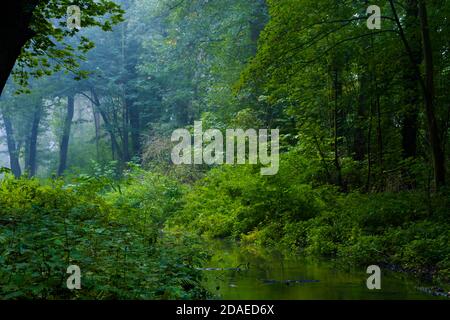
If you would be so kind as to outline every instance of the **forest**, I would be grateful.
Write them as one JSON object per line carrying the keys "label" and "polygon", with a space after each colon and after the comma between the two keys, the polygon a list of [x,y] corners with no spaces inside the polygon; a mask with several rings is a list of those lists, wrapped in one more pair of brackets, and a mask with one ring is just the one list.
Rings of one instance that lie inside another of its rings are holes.
{"label": "forest", "polygon": [[[34,0],[9,3],[0,22],[0,176],[0,299],[7,299],[241,299],[434,299],[450,297],[450,94],[450,1],[442,0],[188,0]],[[196,135],[198,122],[205,133],[203,140],[195,140],[194,150],[182,153],[190,159],[180,164],[173,160],[179,129],[188,140]],[[382,290],[368,290],[366,267],[375,265],[382,269]],[[79,266],[82,287],[69,287],[68,266]],[[206,135],[210,142],[232,149],[231,155],[207,147]],[[237,148],[228,133],[236,128],[244,134]],[[272,154],[272,169],[269,174],[262,174]],[[207,151],[217,161],[201,162]],[[196,147],[205,149],[197,162]],[[270,148],[267,133],[272,132]],[[379,12],[367,9],[375,5]]]}

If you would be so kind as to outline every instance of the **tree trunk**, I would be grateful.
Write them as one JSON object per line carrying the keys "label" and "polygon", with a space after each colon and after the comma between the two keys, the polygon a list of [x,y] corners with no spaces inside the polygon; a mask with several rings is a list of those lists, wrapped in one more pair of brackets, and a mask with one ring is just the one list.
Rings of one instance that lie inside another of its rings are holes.
{"label": "tree trunk", "polygon": [[372,138],[373,118],[373,104],[370,105],[369,117],[367,143],[367,151],[368,163],[367,174],[366,191],[369,192],[371,188],[372,165]]}
{"label": "tree trunk", "polygon": [[100,116],[96,106],[95,107],[94,103],[91,103],[94,121],[95,130],[95,134],[96,152],[96,160],[99,161],[100,159],[100,152],[99,148],[100,136]]}
{"label": "tree trunk", "polygon": [[123,157],[122,160],[124,163],[130,161],[129,150],[129,111],[130,105],[128,105],[129,102],[127,98],[127,81],[124,80],[127,74],[127,66],[125,57],[126,37],[126,30],[128,26],[128,22],[124,22],[126,23],[121,24],[121,46],[122,68],[122,76],[124,82],[122,88],[123,92],[122,107],[122,127],[123,131],[122,138],[122,153]]}
{"label": "tree trunk", "polygon": [[419,65],[414,64],[414,57],[413,52],[407,40],[397,13],[395,5],[393,0],[389,0],[399,32],[401,39],[405,46],[407,52],[415,68],[417,74],[420,80],[419,82],[424,93],[425,107],[428,129],[428,133],[432,151],[433,164],[435,183],[437,188],[446,185],[445,177],[446,173],[445,162],[445,157],[441,143],[434,108],[435,99],[433,55],[430,36],[426,6],[424,0],[418,0],[420,28],[422,37],[422,44],[425,63],[425,81],[422,77]]}
{"label": "tree trunk", "polygon": [[364,123],[366,116],[367,111],[368,79],[365,72],[363,72],[360,79],[360,88],[358,105],[357,110],[357,117],[355,125],[354,141],[353,150],[353,159],[356,161],[363,161],[365,158],[366,146],[366,142],[364,130]]}
{"label": "tree trunk", "polygon": [[403,103],[405,109],[403,115],[401,135],[402,135],[402,155],[404,159],[411,158],[415,158],[417,154],[418,117],[420,100],[419,87],[420,75],[415,71],[415,66],[420,64],[423,58],[422,53],[422,46],[420,38],[420,27],[418,15],[418,5],[417,0],[406,0],[406,6],[405,29],[405,36],[410,44],[413,61],[409,58],[405,56],[403,63],[403,78],[404,94]]}
{"label": "tree trunk", "polygon": [[345,189],[344,188],[342,177],[342,172],[340,163],[339,150],[340,125],[341,119],[341,112],[339,108],[339,98],[341,94],[342,90],[342,85],[339,80],[339,72],[337,68],[334,71],[333,85],[334,93],[334,115],[333,119],[334,123],[334,161],[337,174],[337,184],[341,189]]}
{"label": "tree trunk", "polygon": [[115,152],[117,151],[119,158],[122,159],[122,154],[120,149],[115,135],[113,130],[113,126],[104,110],[102,110],[100,103],[100,101],[94,88],[91,88],[91,93],[93,98],[92,101],[95,104],[96,108],[100,114],[105,125],[106,131],[109,133],[111,142],[112,158],[115,159]]}
{"label": "tree trunk", "polygon": [[37,167],[37,140],[39,132],[39,126],[41,118],[42,109],[40,105],[36,107],[33,115],[33,119],[31,127],[31,131],[28,143],[27,150],[28,150],[27,159],[26,169],[28,173],[31,177],[36,175]]}
{"label": "tree trunk", "polygon": [[119,158],[122,159],[122,153],[113,130],[113,125],[111,124],[107,115],[104,111],[100,109],[100,114],[104,123],[105,123],[105,127],[110,136],[111,143],[112,147],[113,157],[114,159],[115,151],[117,151],[118,155]]}
{"label": "tree trunk", "polygon": [[74,95],[69,95],[68,98],[67,111],[66,118],[64,124],[63,133],[60,148],[60,158],[59,162],[58,173],[57,171],[58,176],[63,176],[62,175],[66,169],[70,134],[72,122],[74,114]]}
{"label": "tree trunk", "polygon": [[39,0],[16,0],[2,3],[0,22],[0,36],[2,43],[0,51],[0,94],[1,94],[17,59],[21,53],[22,47],[33,37],[33,32],[29,27],[33,12],[39,1]]}
{"label": "tree trunk", "polygon": [[129,114],[130,118],[131,136],[132,152],[133,156],[139,156],[141,151],[140,130],[140,113],[137,105],[130,103]]}
{"label": "tree trunk", "polygon": [[128,121],[129,115],[127,101],[124,101],[123,110],[122,123],[123,131],[123,135],[122,139],[123,143],[122,145],[123,149],[122,153],[123,155],[123,159],[122,159],[124,163],[129,161],[130,160],[129,151],[129,119]]}
{"label": "tree trunk", "polygon": [[439,131],[434,108],[435,98],[434,75],[434,70],[433,55],[426,6],[424,0],[419,0],[419,16],[421,28],[423,47],[423,51],[425,62],[425,100],[426,114],[433,157],[434,171],[434,176],[437,189],[438,188],[445,185],[445,177],[446,173],[445,162],[445,157],[440,140]]}
{"label": "tree trunk", "polygon": [[376,77],[375,76],[374,82],[375,80],[375,100],[374,102],[376,106],[377,118],[377,144],[378,158],[378,162],[380,173],[380,177],[383,181],[384,163],[383,155],[384,155],[382,128],[381,109],[381,105],[380,98],[378,90],[378,85]]}
{"label": "tree trunk", "polygon": [[11,170],[14,175],[14,176],[19,177],[21,176],[21,170],[19,162],[19,155],[17,145],[14,136],[12,124],[9,118],[9,117],[3,109],[2,114],[3,120],[5,128],[8,148],[8,150],[10,161],[10,166]]}

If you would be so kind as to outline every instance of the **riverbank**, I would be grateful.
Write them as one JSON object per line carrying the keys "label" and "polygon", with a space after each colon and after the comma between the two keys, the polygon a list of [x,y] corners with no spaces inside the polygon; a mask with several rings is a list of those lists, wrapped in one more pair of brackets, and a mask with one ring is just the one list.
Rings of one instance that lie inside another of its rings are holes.
{"label": "riverbank", "polygon": [[449,222],[450,192],[446,190],[430,194],[422,190],[409,190],[393,192],[365,193],[356,191],[343,193],[331,186],[305,183],[310,179],[295,169],[296,160],[290,160],[282,159],[279,174],[273,177],[261,177],[256,169],[249,166],[223,167],[212,170],[183,195],[183,207],[167,222],[171,228],[188,230],[211,239],[231,239],[246,244],[252,244],[267,248],[280,248],[311,257],[321,257],[337,260],[343,267],[392,266],[414,275],[419,279],[429,279],[434,287],[441,288],[445,292],[450,292],[450,226]]}
{"label": "riverbank", "polygon": [[383,269],[381,281],[381,290],[369,290],[366,285],[366,280],[368,276],[363,268],[354,268],[350,270],[343,270],[335,261],[327,259],[315,259],[308,257],[286,253],[276,249],[269,249],[256,246],[245,246],[229,241],[216,240],[207,243],[213,253],[212,258],[202,270],[205,277],[205,286],[214,294],[216,299],[244,300],[248,299],[269,300],[350,300],[354,299],[373,300],[379,299],[388,300],[402,300],[409,299],[420,300],[437,299],[431,293],[420,289],[429,286],[429,282],[419,282],[410,275]]}

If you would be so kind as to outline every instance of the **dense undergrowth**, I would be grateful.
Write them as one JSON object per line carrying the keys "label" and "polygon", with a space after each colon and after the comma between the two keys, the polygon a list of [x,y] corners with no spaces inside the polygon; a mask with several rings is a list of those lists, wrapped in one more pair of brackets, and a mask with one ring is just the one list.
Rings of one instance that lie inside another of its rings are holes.
{"label": "dense undergrowth", "polygon": [[[199,236],[234,239],[243,243],[287,249],[294,253],[335,258],[344,266],[376,264],[398,268],[431,278],[438,286],[448,287],[450,279],[450,191],[431,192],[422,186],[414,190],[374,192],[365,192],[354,189],[343,192],[336,187],[321,183],[324,174],[321,163],[302,157],[298,148],[282,155],[279,174],[272,176],[261,176],[258,166],[222,166],[211,170],[193,184],[180,183],[176,178],[134,167],[119,179],[112,176],[113,170],[96,170],[90,175],[82,175],[65,182],[58,180],[17,179],[8,173],[0,182],[0,297],[4,299],[25,298],[70,299],[178,299],[207,298],[209,294],[202,285],[202,275],[195,267],[201,266],[209,256]],[[80,266],[82,273],[82,289],[71,291],[66,288],[67,267],[73,264]],[[342,169],[354,173],[346,174],[347,184],[364,173],[356,171],[350,162]]]}
{"label": "dense undergrowth", "polygon": [[[278,246],[309,255],[337,258],[343,266],[365,266],[376,264],[412,272],[432,280],[440,286],[448,287],[450,280],[450,191],[430,192],[426,189],[387,191],[370,193],[354,190],[343,193],[337,188],[316,183],[323,174],[320,164],[306,159],[298,154],[298,149],[283,155],[279,174],[272,177],[260,176],[258,168],[249,166],[224,166],[210,171],[204,179],[198,181],[185,196],[185,207],[170,220],[170,226],[175,229],[185,225],[190,230],[211,238],[232,238],[242,242],[267,246]],[[362,172],[354,172],[356,177]]]}
{"label": "dense undergrowth", "polygon": [[[177,207],[181,195],[179,187],[167,178],[140,170],[136,170],[120,184],[103,175],[83,176],[71,184],[65,184],[61,181],[40,181],[33,179],[16,179],[8,174],[0,182],[0,299],[182,299],[205,298],[207,293],[200,284],[202,274],[193,267],[199,266],[207,256],[195,240],[186,236],[163,234],[160,230],[164,217]],[[68,265],[78,265],[81,269],[81,290],[67,290],[66,280],[69,276],[66,272]]]}

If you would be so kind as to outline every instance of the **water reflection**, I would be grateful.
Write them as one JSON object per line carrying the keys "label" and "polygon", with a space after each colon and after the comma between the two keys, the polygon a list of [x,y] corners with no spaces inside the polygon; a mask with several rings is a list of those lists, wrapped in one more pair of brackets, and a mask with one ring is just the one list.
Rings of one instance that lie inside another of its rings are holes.
{"label": "water reflection", "polygon": [[367,275],[364,270],[343,271],[336,268],[332,262],[312,260],[297,256],[286,256],[279,251],[267,250],[255,247],[243,247],[223,242],[216,242],[212,246],[213,257],[203,269],[206,277],[206,284],[209,289],[216,294],[218,299],[251,300],[249,299],[272,300],[345,299],[437,299],[416,289],[420,285],[406,275],[398,273],[382,270],[381,290],[369,290],[366,286]]}

